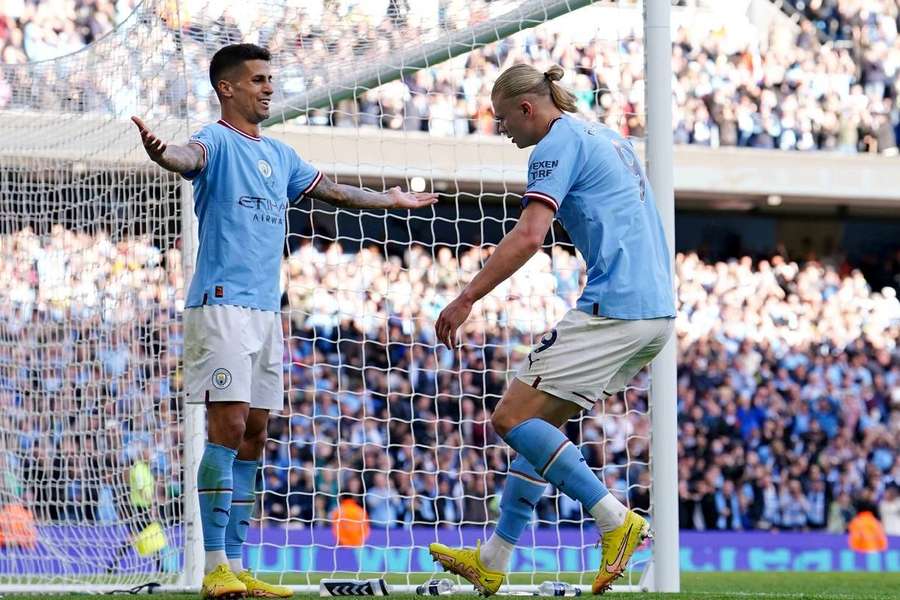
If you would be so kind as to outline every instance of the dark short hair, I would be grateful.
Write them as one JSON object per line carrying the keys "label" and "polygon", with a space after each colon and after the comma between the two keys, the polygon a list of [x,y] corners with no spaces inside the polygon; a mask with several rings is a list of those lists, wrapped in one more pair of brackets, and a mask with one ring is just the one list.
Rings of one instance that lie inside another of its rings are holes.
{"label": "dark short hair", "polygon": [[246,61],[255,60],[271,61],[271,55],[268,50],[254,44],[246,43],[228,45],[221,48],[215,53],[210,62],[209,72],[210,81],[214,90],[218,93],[217,88],[217,82],[224,78],[226,72],[241,64]]}

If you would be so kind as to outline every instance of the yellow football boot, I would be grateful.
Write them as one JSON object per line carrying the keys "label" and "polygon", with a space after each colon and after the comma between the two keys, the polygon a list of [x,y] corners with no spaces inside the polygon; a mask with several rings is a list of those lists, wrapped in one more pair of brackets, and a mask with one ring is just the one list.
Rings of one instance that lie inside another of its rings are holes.
{"label": "yellow football boot", "polygon": [[244,570],[237,575],[237,579],[246,586],[247,592],[245,597],[252,598],[288,598],[293,595],[293,591],[287,587],[271,584],[260,580],[252,576],[249,570]]}
{"label": "yellow football boot", "polygon": [[504,573],[488,571],[480,561],[480,540],[475,549],[471,548],[452,549],[440,543],[433,543],[429,545],[429,550],[433,559],[441,564],[445,570],[461,576],[473,584],[477,591],[484,596],[490,596],[498,591],[505,577]]}
{"label": "yellow football boot", "polygon": [[633,553],[644,540],[651,537],[649,523],[642,517],[633,511],[629,510],[622,525],[612,531],[603,534],[601,538],[601,558],[599,571],[592,585],[593,594],[602,594],[611,589],[614,580],[622,576]]}
{"label": "yellow football boot", "polygon": [[239,580],[229,568],[228,565],[220,564],[203,578],[201,593],[201,597],[207,599],[235,600],[239,598],[244,598],[247,592],[247,586]]}

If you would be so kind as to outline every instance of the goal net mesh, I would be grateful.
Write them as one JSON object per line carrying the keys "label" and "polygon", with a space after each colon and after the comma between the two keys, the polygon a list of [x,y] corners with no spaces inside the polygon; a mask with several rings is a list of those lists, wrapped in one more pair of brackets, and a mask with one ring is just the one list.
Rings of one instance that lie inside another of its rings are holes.
{"label": "goal net mesh", "polygon": [[[148,583],[197,585],[181,577],[187,552],[199,551],[185,536],[184,502],[195,502],[185,470],[184,422],[181,321],[186,280],[182,200],[190,200],[187,184],[149,162],[129,117],[137,114],[166,140],[182,144],[190,133],[218,116],[218,105],[206,76],[209,57],[225,43],[252,42],[270,48],[277,96],[272,120],[291,119],[267,128],[335,181],[381,190],[393,185],[439,191],[440,204],[414,213],[340,210],[305,199],[289,207],[283,271],[285,412],[271,418],[245,563],[276,582],[311,584],[319,574],[390,574],[395,584],[418,581],[433,569],[426,547],[431,541],[470,546],[492,532],[511,455],[490,424],[490,413],[530,349],[573,304],[584,281],[583,265],[562,229],[554,228],[542,252],[481,302],[461,330],[462,348],[453,352],[435,344],[433,324],[439,312],[473,276],[519,214],[527,157],[498,136],[488,97],[495,76],[512,63],[562,64],[584,119],[603,122],[638,140],[643,136],[642,6],[638,3],[484,0],[274,1],[149,0],[122,4],[121,21],[112,31],[78,52],[43,62],[0,65],[0,308],[0,585],[57,583],[120,586]],[[564,427],[597,474],[620,500],[650,514],[648,375],[644,372],[626,389]],[[588,585],[599,562],[596,527],[579,505],[549,487],[511,562],[515,583],[535,583],[577,572]],[[651,553],[643,548],[632,563],[626,581],[634,584]],[[365,526],[347,516],[351,502],[367,511]]]}

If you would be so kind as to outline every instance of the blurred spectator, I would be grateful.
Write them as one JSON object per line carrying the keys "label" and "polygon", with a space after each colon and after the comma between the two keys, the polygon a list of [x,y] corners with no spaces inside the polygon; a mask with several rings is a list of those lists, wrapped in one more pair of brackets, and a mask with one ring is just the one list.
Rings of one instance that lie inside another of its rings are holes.
{"label": "blurred spectator", "polygon": [[716,492],[715,499],[718,518],[716,522],[716,529],[723,530],[739,530],[743,528],[743,509],[734,484],[731,480],[725,480],[721,489]]}
{"label": "blurred spectator", "polygon": [[856,515],[856,510],[853,508],[850,496],[847,492],[842,492],[830,506],[827,526],[827,530],[832,533],[846,533],[849,524]]}
{"label": "blurred spectator", "polygon": [[373,483],[366,491],[365,500],[369,520],[373,527],[392,527],[397,522],[397,505],[402,501],[394,490],[390,488],[386,473],[378,471],[372,475]]}
{"label": "blurred spectator", "polygon": [[357,493],[342,494],[338,505],[329,515],[329,520],[332,524],[332,531],[337,545],[342,546],[361,547],[370,534],[370,527],[366,513],[357,500]]}
{"label": "blurred spectator", "polygon": [[826,484],[824,480],[820,478],[819,479],[811,480],[809,484],[809,490],[806,495],[806,502],[808,509],[807,524],[810,529],[824,529],[826,526],[827,508],[829,503],[826,491]]}
{"label": "blurred spectator", "polygon": [[0,508],[0,547],[9,548],[19,547],[32,551],[37,547],[39,536],[34,517],[28,508],[15,502],[6,504]]}
{"label": "blurred spectator", "polygon": [[851,521],[848,526],[849,534],[848,544],[851,549],[858,552],[885,552],[889,547],[883,526],[868,507],[864,507]]}
{"label": "blurred spectator", "polygon": [[889,536],[900,536],[900,487],[896,484],[891,484],[885,490],[884,497],[878,505],[878,509],[885,532]]}
{"label": "blurred spectator", "polygon": [[781,509],[781,528],[788,530],[798,530],[805,529],[807,522],[807,518],[809,511],[809,502],[803,494],[800,482],[796,480],[791,480],[785,485],[783,485],[780,499]]}
{"label": "blurred spectator", "polygon": [[144,447],[134,456],[134,460],[127,473],[128,502],[123,504],[125,520],[128,525],[125,531],[128,538],[120,544],[107,568],[107,572],[117,571],[120,567],[120,563],[130,552],[132,548],[141,556],[157,555],[155,559],[158,569],[161,559],[157,553],[168,545],[165,536],[157,519],[155,501],[157,495],[155,477],[150,467],[151,453],[149,448]]}

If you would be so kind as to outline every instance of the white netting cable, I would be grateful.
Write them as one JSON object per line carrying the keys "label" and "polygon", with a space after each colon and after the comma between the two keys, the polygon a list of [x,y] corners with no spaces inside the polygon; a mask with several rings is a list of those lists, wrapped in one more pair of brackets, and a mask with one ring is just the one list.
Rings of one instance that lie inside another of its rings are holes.
{"label": "white netting cable", "polygon": [[[514,224],[522,184],[509,188],[507,172],[524,173],[524,155],[508,162],[493,139],[463,148],[438,136],[495,132],[486,98],[499,69],[517,60],[564,65],[586,116],[639,136],[642,106],[634,69],[641,15],[634,3],[592,6],[482,48],[483,40],[502,37],[583,2],[271,2],[236,11],[234,2],[144,2],[113,32],[78,54],[45,63],[0,67],[5,78],[16,83],[0,122],[2,264],[15,292],[2,300],[3,360],[13,384],[2,429],[7,473],[18,474],[33,447],[46,444],[51,478],[73,495],[73,515],[35,514],[39,529],[73,536],[43,544],[47,553],[0,552],[0,578],[11,572],[46,581],[40,566],[57,559],[66,581],[142,582],[149,571],[172,582],[180,559],[162,565],[127,552],[109,574],[83,570],[94,525],[84,511],[109,504],[75,489],[80,485],[113,496],[121,540],[144,528],[144,516],[130,511],[129,471],[150,447],[150,470],[160,488],[153,513],[179,545],[182,453],[179,355],[181,330],[177,319],[184,286],[178,245],[178,179],[151,168],[126,117],[137,113],[175,142],[218,113],[205,71],[213,50],[232,40],[269,45],[284,111],[315,108],[296,123],[336,125],[309,138],[313,157],[354,147],[328,175],[342,181],[379,188],[420,175],[429,186],[448,192],[437,210],[404,215],[339,210],[306,201],[289,212],[288,258],[284,269],[287,402],[286,416],[273,420],[263,471],[262,533],[250,546],[249,559],[290,584],[296,571],[337,570],[346,553],[334,546],[331,515],[342,494],[368,504],[371,536],[382,530],[383,548],[362,548],[355,568],[403,574],[422,567],[423,544],[440,536],[455,545],[472,542],[463,524],[489,535],[509,458],[506,446],[490,432],[489,414],[528,348],[577,298],[579,266],[563,237],[477,308],[462,355],[435,348],[431,328],[440,309],[480,267],[490,247]],[[606,421],[586,417],[569,428],[613,491],[625,495],[640,488],[646,464],[646,400],[639,395],[595,409]],[[540,502],[535,530],[548,533],[513,566],[528,571],[590,571],[598,558],[583,562],[580,553],[596,541],[592,523],[579,530],[584,515],[577,506],[553,495]],[[16,396],[19,390],[53,381],[51,347],[90,374],[63,373],[61,383],[95,400],[96,419],[80,399],[63,397],[44,419],[43,404]],[[447,155],[472,150],[478,157],[464,174]],[[24,325],[39,317],[59,330],[45,339]],[[26,386],[17,371],[43,365]],[[428,530],[411,542],[410,525]],[[73,442],[87,452],[74,463]],[[476,52],[441,62],[462,49]],[[416,149],[398,159],[397,147]],[[580,55],[601,57],[583,65]],[[600,33],[584,24],[603,22]]]}
{"label": "white netting cable", "polygon": [[[177,373],[178,331],[175,302],[180,282],[180,256],[160,224],[178,216],[170,178],[132,174],[115,180],[122,198],[143,208],[123,219],[113,210],[99,212],[106,176],[57,175],[53,179],[3,187],[2,193],[19,207],[29,202],[27,188],[31,188],[42,209],[54,219],[44,221],[39,214],[3,213],[4,229],[0,262],[9,294],[3,298],[0,350],[4,372],[4,406],[2,425],[7,482],[2,499],[6,510],[18,507],[31,514],[21,518],[18,542],[8,539],[1,558],[3,580],[16,581],[16,575],[50,575],[74,581],[103,579],[107,566],[119,582],[139,582],[149,571],[171,579],[178,565],[165,551],[152,560],[140,560],[130,545],[135,536],[155,523],[170,529],[178,523],[180,504],[179,406],[169,377]],[[46,201],[58,188],[68,188],[55,208]],[[156,188],[162,197],[156,200],[145,197],[147,188]],[[79,202],[79,187],[93,202]],[[166,559],[170,575],[163,575]],[[95,215],[83,220],[83,211]]]}
{"label": "white netting cable", "polygon": [[[123,123],[132,114],[153,114],[151,104],[172,99],[159,78],[167,73],[159,57],[175,52],[172,31],[149,25],[156,6],[151,2],[135,11],[120,28],[93,47],[60,59],[25,65],[0,65],[0,77],[11,86],[0,126],[0,271],[5,292],[0,300],[0,364],[3,370],[3,410],[0,419],[5,487],[2,494],[4,537],[0,560],[0,585],[33,585],[52,582],[129,586],[151,581],[174,584],[180,571],[182,497],[179,310],[184,283],[177,241],[180,213],[177,178],[134,159],[141,152],[138,136]],[[126,93],[132,81],[144,82],[156,92],[140,98]],[[150,46],[161,50],[158,56],[144,53]]]}
{"label": "white netting cable", "polygon": [[[539,259],[477,307],[462,358],[434,345],[430,331],[439,310],[483,263],[483,250],[513,225],[517,195],[492,199],[461,192],[450,194],[425,229],[417,227],[415,213],[399,228],[364,211],[337,211],[333,222],[319,207],[294,209],[308,213],[308,222],[323,226],[292,235],[288,245],[298,248],[287,263],[287,292],[295,341],[334,340],[335,348],[325,348],[321,354],[308,350],[307,359],[317,366],[365,364],[369,375],[356,381],[351,394],[341,397],[342,378],[336,374],[299,386],[305,399],[290,408],[294,416],[324,408],[336,411],[332,421],[346,423],[354,432],[365,428],[366,421],[388,425],[388,435],[372,452],[388,461],[376,474],[370,474],[367,447],[356,448],[357,459],[340,457],[346,482],[362,476],[373,533],[381,526],[387,551],[369,566],[377,572],[405,572],[401,564],[417,565],[415,554],[425,549],[398,532],[409,526],[427,526],[433,535],[457,544],[472,542],[462,527],[476,525],[479,538],[489,533],[509,456],[504,444],[495,437],[477,439],[474,431],[484,428],[508,378],[535,339],[559,319],[577,295],[579,270],[565,250],[553,250],[556,276],[547,257]],[[604,428],[594,419],[579,419],[578,427],[601,476],[605,475],[611,488],[624,498],[632,491],[646,488],[646,477],[637,482],[647,463],[648,423],[645,398],[630,398],[627,405],[617,400],[597,411],[606,416]],[[362,96],[377,99],[377,124],[406,131],[418,128],[422,121],[408,121],[417,96],[439,102],[451,93],[432,82],[442,79],[462,85],[467,69],[465,62],[452,61],[437,68],[421,70],[401,86],[390,84]],[[575,537],[557,534],[552,543],[540,541],[529,559],[521,560],[515,567],[533,573],[547,569],[546,555],[589,547],[597,540],[591,524]],[[581,527],[583,516],[577,504],[568,503],[565,516],[555,507],[562,503],[555,494],[540,506],[536,526],[556,533],[568,525]],[[378,156],[386,157],[395,137],[371,135],[360,129],[360,145],[377,148],[365,154],[375,172],[365,180],[375,187],[389,176],[378,177]],[[613,64],[603,67],[609,71],[621,69],[616,60],[619,45],[631,56],[635,47],[627,43],[640,12],[623,18],[623,39],[594,41],[609,51]],[[331,117],[340,126],[365,126],[366,99],[356,104],[343,104]],[[318,439],[336,447],[352,445],[354,436],[334,425],[317,431]],[[334,505],[338,494],[333,488],[312,490],[317,519]],[[427,125],[431,132],[459,130],[445,125],[468,113],[429,114]],[[529,44],[553,29],[551,25],[504,41],[511,47]],[[555,561],[555,570],[589,570],[598,562],[595,555],[590,562]],[[395,363],[386,359],[392,346],[407,347],[410,355]],[[341,418],[344,408],[362,403],[364,417]],[[361,353],[344,354],[338,347],[360,337]],[[421,153],[432,157],[440,141],[421,139]],[[628,114],[606,115],[610,125],[625,128]],[[392,375],[398,375],[402,391],[395,401],[386,400],[394,392]],[[487,96],[491,79],[483,78],[476,93]],[[282,485],[277,499],[301,492]],[[476,56],[492,56],[498,49],[488,46]],[[312,392],[310,383],[338,389]],[[340,549],[329,552],[337,566]],[[634,565],[639,569],[646,565],[645,555]],[[574,282],[559,280],[574,272]],[[481,365],[479,353],[491,354]],[[397,528],[383,527],[385,517]],[[431,371],[434,381],[418,373]],[[643,110],[639,101],[630,112]],[[304,121],[317,123],[315,114]],[[390,104],[399,93],[399,104]]]}

